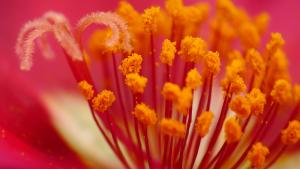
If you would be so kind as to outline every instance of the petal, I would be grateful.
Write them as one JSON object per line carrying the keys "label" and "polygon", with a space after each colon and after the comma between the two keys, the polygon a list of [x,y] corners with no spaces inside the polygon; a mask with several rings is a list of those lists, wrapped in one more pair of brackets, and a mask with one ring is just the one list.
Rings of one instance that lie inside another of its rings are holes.
{"label": "petal", "polygon": [[27,83],[17,74],[0,69],[0,91],[1,95],[0,100],[0,125],[8,132],[14,135],[26,145],[45,155],[48,160],[57,161],[61,166],[76,167],[82,168],[83,167],[81,163],[74,153],[70,150],[54,129],[49,118],[49,113],[42,104],[33,86]]}
{"label": "petal", "polygon": [[92,168],[98,167],[105,168],[122,168],[121,164],[111,150],[98,129],[91,115],[90,110],[86,101],[82,97],[77,94],[71,92],[61,91],[59,92],[51,92],[43,94],[43,99],[48,108],[49,108],[52,120],[56,129],[66,141],[72,148],[80,157],[84,162]]}

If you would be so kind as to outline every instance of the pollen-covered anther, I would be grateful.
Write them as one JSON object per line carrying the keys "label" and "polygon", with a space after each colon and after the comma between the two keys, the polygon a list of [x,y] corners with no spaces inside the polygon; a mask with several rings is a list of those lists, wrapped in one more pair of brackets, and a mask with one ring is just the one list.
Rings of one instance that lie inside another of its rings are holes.
{"label": "pollen-covered anther", "polygon": [[85,80],[81,81],[78,83],[78,86],[80,90],[86,99],[89,100],[94,96],[94,90],[92,85],[90,84]]}
{"label": "pollen-covered anther", "polygon": [[239,141],[240,140],[243,133],[242,132],[242,131],[241,127],[239,123],[235,117],[230,117],[226,120],[224,128],[226,140],[228,144],[234,143]]}
{"label": "pollen-covered anther", "polygon": [[269,54],[271,55],[275,54],[278,49],[282,47],[285,43],[284,39],[283,39],[281,34],[279,33],[271,33],[271,40],[267,43],[266,48]]}
{"label": "pollen-covered anther", "polygon": [[165,2],[165,6],[166,10],[171,16],[174,20],[175,22],[179,22],[182,21],[182,20],[184,16],[183,17],[183,13],[182,11],[184,7],[183,4],[182,0],[166,0]]}
{"label": "pollen-covered anther", "polygon": [[157,120],[157,116],[154,110],[150,108],[150,107],[143,103],[139,104],[138,103],[135,107],[134,111],[131,113],[135,116],[134,117],[138,119],[138,121],[145,125],[147,125],[147,126],[156,124]]}
{"label": "pollen-covered anther", "polygon": [[175,107],[177,111],[185,116],[186,115],[189,113],[189,109],[191,108],[193,96],[192,89],[188,87],[184,87],[181,91],[178,98],[175,102]]}
{"label": "pollen-covered anther", "polygon": [[255,49],[251,49],[247,51],[246,57],[246,61],[251,67],[254,71],[255,74],[260,75],[265,71],[265,67],[266,67],[265,63],[260,53]]}
{"label": "pollen-covered anther", "polygon": [[292,88],[290,82],[287,82],[289,81],[282,79],[280,79],[276,81],[273,87],[273,90],[271,91],[271,95],[273,99],[277,102],[283,104],[281,103],[286,103],[291,100],[292,96]]}
{"label": "pollen-covered anther", "polygon": [[204,137],[208,132],[213,120],[214,116],[215,115],[211,112],[204,112],[200,114],[197,118],[197,120],[195,124],[195,130],[200,137]]}
{"label": "pollen-covered anther", "polygon": [[115,100],[116,100],[115,96],[112,91],[106,90],[104,90],[98,94],[92,99],[92,106],[94,110],[102,113],[108,110],[108,108],[110,108]]}
{"label": "pollen-covered anther", "polygon": [[237,75],[241,75],[245,72],[246,68],[246,63],[244,59],[245,58],[236,58],[238,59],[234,59],[226,68],[226,77],[230,79],[232,78],[233,80],[236,76]]}
{"label": "pollen-covered anther", "polygon": [[154,33],[157,29],[157,18],[160,12],[160,7],[151,7],[149,8],[148,8],[144,10],[144,14],[142,14],[142,18],[144,25],[144,26],[147,31],[152,31],[150,32],[154,31]]}
{"label": "pollen-covered anther", "polygon": [[172,66],[174,58],[175,58],[176,48],[176,42],[171,42],[170,40],[166,39],[163,42],[162,46],[162,50],[160,56],[160,60],[161,62],[170,66]]}
{"label": "pollen-covered anther", "polygon": [[248,117],[250,115],[251,107],[250,103],[246,97],[240,95],[236,97],[230,102],[230,107],[239,117],[244,118]]}
{"label": "pollen-covered anther", "polygon": [[219,74],[221,63],[220,59],[219,54],[218,52],[213,52],[209,51],[204,57],[204,65],[205,71],[214,74],[212,75],[216,75],[218,72]]}
{"label": "pollen-covered anther", "polygon": [[184,138],[186,131],[185,125],[182,123],[176,120],[172,119],[162,119],[160,123],[160,129],[163,134],[168,135],[172,137]]}
{"label": "pollen-covered anther", "polygon": [[229,84],[231,85],[230,87],[230,91],[234,93],[240,93],[245,91],[246,90],[246,86],[244,81],[241,76],[241,75],[245,70],[245,61],[241,58],[237,58],[239,59],[234,59],[226,68],[226,73],[225,77],[222,81],[221,84],[224,90],[226,90]]}
{"label": "pollen-covered anther", "polygon": [[186,86],[192,89],[195,89],[199,87],[202,83],[202,78],[197,69],[195,68],[193,69],[192,69],[188,72],[185,80]]}
{"label": "pollen-covered anther", "polygon": [[251,107],[251,114],[255,115],[256,116],[257,116],[263,113],[264,107],[264,106],[266,103],[266,99],[265,94],[261,92],[261,90],[257,88],[253,88],[250,93],[246,95],[247,98],[250,103]]}
{"label": "pollen-covered anther", "polygon": [[225,77],[225,79],[223,79],[221,83],[222,83],[222,86],[225,91],[229,85],[230,83],[230,92],[235,93],[237,94],[245,91],[246,89],[246,85],[244,81],[241,76],[237,75],[232,78]]}
{"label": "pollen-covered anther", "polygon": [[130,89],[133,93],[143,93],[146,86],[147,82],[148,81],[146,77],[144,77],[136,73],[129,73],[131,74],[127,74],[125,78],[125,83]]}
{"label": "pollen-covered anther", "polygon": [[255,144],[254,144],[251,149],[248,153],[247,155],[247,159],[251,162],[251,165],[255,168],[260,168],[264,165],[266,160],[266,156],[270,153],[268,148],[261,143],[259,142]]}
{"label": "pollen-covered anther", "polygon": [[163,96],[166,100],[175,101],[177,100],[179,96],[181,91],[179,86],[176,84],[174,84],[170,82],[166,82],[163,87],[162,92],[161,92]]}
{"label": "pollen-covered anther", "polygon": [[295,103],[299,103],[300,105],[299,101],[300,103],[300,85],[299,84],[295,84],[297,85],[294,85],[293,90],[293,99]]}
{"label": "pollen-covered anther", "polygon": [[181,42],[181,49],[178,54],[182,57],[184,61],[189,62],[199,62],[202,57],[206,54],[207,50],[207,46],[206,42],[202,39],[198,37],[196,37],[186,36]]}
{"label": "pollen-covered anther", "polygon": [[141,66],[143,59],[141,55],[134,53],[133,54],[122,60],[121,65],[120,64],[119,69],[124,76],[127,74],[132,73],[139,73],[142,67]]}
{"label": "pollen-covered anther", "polygon": [[269,13],[263,12],[261,13],[254,18],[254,23],[260,35],[263,35],[266,31],[269,25],[270,16],[267,14]]}
{"label": "pollen-covered anther", "polygon": [[288,127],[286,129],[282,130],[281,135],[281,140],[283,144],[289,145],[298,143],[300,139],[300,122],[296,120],[292,120],[294,121],[290,121]]}
{"label": "pollen-covered anther", "polygon": [[246,49],[251,48],[257,48],[260,44],[261,39],[258,31],[253,23],[249,22],[243,22],[238,30],[239,31],[239,35],[241,42]]}

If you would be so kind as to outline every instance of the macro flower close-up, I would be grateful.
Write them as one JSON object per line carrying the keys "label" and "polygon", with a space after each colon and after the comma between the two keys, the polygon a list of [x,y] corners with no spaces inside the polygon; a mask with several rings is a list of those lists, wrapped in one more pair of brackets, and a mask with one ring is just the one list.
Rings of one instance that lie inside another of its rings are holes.
{"label": "macro flower close-up", "polygon": [[300,2],[296,0],[153,0],[146,1],[138,0],[62,0],[15,0],[7,1],[1,1],[0,14],[1,19],[0,36],[0,169],[162,169],[299,169],[300,151],[300,77],[298,43],[300,37],[299,8]]}

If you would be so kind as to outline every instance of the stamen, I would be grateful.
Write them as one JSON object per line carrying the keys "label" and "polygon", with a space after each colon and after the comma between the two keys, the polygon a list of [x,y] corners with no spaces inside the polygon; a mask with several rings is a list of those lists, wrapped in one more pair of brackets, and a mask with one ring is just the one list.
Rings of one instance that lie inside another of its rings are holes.
{"label": "stamen", "polygon": [[144,25],[145,29],[150,32],[156,32],[157,28],[157,18],[160,11],[160,8],[158,7],[152,7],[144,10],[144,15],[143,13],[142,18]]}
{"label": "stamen", "polygon": [[141,66],[143,59],[141,55],[134,53],[133,54],[122,60],[121,65],[120,64],[119,69],[124,76],[127,74],[132,73],[139,73],[142,67]]}
{"label": "stamen", "polygon": [[221,64],[219,54],[218,52],[212,52],[210,51],[205,55],[204,60],[204,68],[206,72],[209,72],[213,74],[213,75],[217,75],[215,74],[219,73]]}
{"label": "stamen", "polygon": [[148,80],[147,78],[140,75],[136,73],[128,73],[130,74],[126,74],[125,83],[130,89],[133,93],[143,93],[146,86]]}
{"label": "stamen", "polygon": [[235,117],[230,117],[226,120],[225,124],[224,129],[227,143],[229,144],[237,142],[241,139],[242,134],[242,130],[240,125],[239,124],[239,123]]}
{"label": "stamen", "polygon": [[178,53],[183,59],[184,61],[189,62],[199,62],[202,57],[204,56],[207,51],[207,46],[206,42],[202,39],[197,37],[186,36],[181,42],[180,50]]}
{"label": "stamen", "polygon": [[175,103],[175,107],[177,111],[185,116],[186,115],[187,115],[191,106],[193,97],[191,88],[187,87],[183,88],[179,95],[179,96]]}
{"label": "stamen", "polygon": [[291,85],[288,81],[281,79],[276,81],[272,91],[271,90],[271,95],[273,99],[279,103],[284,104],[282,103],[287,103],[292,97],[292,93],[291,95],[292,90]]}
{"label": "stamen", "polygon": [[88,83],[88,82],[84,80],[85,81],[80,81],[78,84],[78,86],[82,93],[88,101],[89,100],[94,96],[94,91],[93,86]]}
{"label": "stamen", "polygon": [[299,103],[300,99],[300,85],[296,84],[295,86],[294,84],[293,91],[293,97],[294,103]]}
{"label": "stamen", "polygon": [[162,119],[160,123],[160,128],[162,133],[166,135],[168,135],[172,137],[174,137],[183,138],[185,135],[186,129],[184,124],[176,120],[170,119]]}
{"label": "stamen", "polygon": [[259,142],[253,145],[251,150],[248,152],[247,159],[249,159],[251,163],[252,166],[256,168],[261,168],[265,164],[266,158],[266,157],[269,153],[269,149],[261,143]]}
{"label": "stamen", "polygon": [[173,101],[177,101],[177,100],[179,97],[181,90],[180,92],[180,87],[178,85],[168,82],[166,82],[163,87],[162,92],[163,97],[167,100]]}
{"label": "stamen", "polygon": [[238,75],[236,75],[236,76],[230,79],[226,78],[222,80],[222,85],[223,89],[226,89],[227,88],[230,83],[231,85],[230,91],[237,94],[245,91],[246,90],[246,86],[244,80]]}
{"label": "stamen", "polygon": [[272,33],[271,36],[271,40],[267,43],[266,48],[268,52],[269,56],[273,56],[273,54],[275,54],[277,50],[281,48],[285,43],[285,42],[280,33]]}
{"label": "stamen", "polygon": [[265,63],[261,55],[258,51],[254,49],[251,49],[247,51],[246,58],[247,63],[250,64],[251,68],[253,69],[255,74],[258,75],[262,75],[260,74],[264,73],[265,69]]}
{"label": "stamen", "polygon": [[170,66],[174,65],[173,64],[173,61],[175,57],[176,49],[176,42],[171,42],[170,40],[166,39],[163,42],[162,46],[162,50],[160,56],[160,58],[161,62]]}
{"label": "stamen", "polygon": [[202,78],[197,69],[195,68],[193,69],[191,69],[188,73],[185,80],[186,86],[192,89],[195,89],[201,86],[202,82]]}
{"label": "stamen", "polygon": [[244,118],[248,117],[250,114],[251,110],[251,106],[249,100],[245,97],[240,95],[236,97],[235,97],[231,102],[229,106],[230,106],[230,107],[239,117]]}
{"label": "stamen", "polygon": [[298,143],[300,139],[300,122],[296,120],[292,120],[294,121],[290,121],[288,127],[281,132],[281,140],[283,144],[289,145]]}
{"label": "stamen", "polygon": [[168,13],[169,14],[174,18],[174,21],[178,21],[182,20],[184,16],[183,15],[182,11],[183,7],[183,3],[182,0],[166,0],[165,2],[165,6],[166,10]]}
{"label": "stamen", "polygon": [[134,111],[132,113],[138,120],[140,122],[147,126],[151,125],[155,125],[157,121],[157,117],[156,114],[153,109],[150,108],[150,107],[143,103],[139,104],[138,103],[135,107]]}
{"label": "stamen", "polygon": [[200,137],[204,137],[207,134],[212,123],[213,117],[214,119],[214,114],[211,112],[205,112],[201,113],[197,118],[197,121],[195,125],[195,129],[197,133],[198,133]]}
{"label": "stamen", "polygon": [[256,28],[255,25],[249,22],[246,22],[242,24],[238,30],[239,30],[239,34],[241,42],[243,45],[245,49],[253,48],[257,48],[260,44],[261,39],[259,33]]}
{"label": "stamen", "polygon": [[246,96],[250,103],[251,107],[251,114],[256,115],[254,116],[258,116],[262,114],[264,109],[264,104],[265,106],[266,102],[265,94],[260,91],[260,89],[254,88],[253,88],[250,93]]}
{"label": "stamen", "polygon": [[102,113],[106,112],[112,105],[115,100],[116,100],[115,96],[112,91],[107,90],[103,90],[103,91],[95,96],[92,100],[92,106],[95,111]]}
{"label": "stamen", "polygon": [[263,12],[261,13],[254,18],[254,23],[256,28],[261,36],[265,33],[269,25],[270,16],[267,13]]}

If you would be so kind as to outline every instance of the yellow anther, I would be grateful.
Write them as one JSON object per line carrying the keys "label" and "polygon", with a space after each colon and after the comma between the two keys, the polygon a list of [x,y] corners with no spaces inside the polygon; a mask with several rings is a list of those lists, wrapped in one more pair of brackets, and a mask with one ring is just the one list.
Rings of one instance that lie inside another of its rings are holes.
{"label": "yellow anther", "polygon": [[244,118],[249,116],[251,112],[251,106],[247,98],[243,96],[240,95],[236,97],[230,102],[230,106],[231,110],[235,112],[239,117]]}
{"label": "yellow anther", "polygon": [[291,83],[286,80],[280,79],[275,82],[272,92],[271,90],[271,95],[273,99],[279,103],[287,103],[292,97],[292,93],[291,95],[292,90]]}
{"label": "yellow anther", "polygon": [[237,75],[242,75],[242,72],[243,74],[246,68],[245,64],[245,60],[242,58],[238,58],[240,59],[234,59],[226,68],[226,76],[228,79],[232,79],[236,78]]}
{"label": "yellow anther", "polygon": [[195,68],[193,69],[192,69],[188,72],[185,80],[186,86],[192,89],[195,89],[199,87],[202,83],[202,78],[197,69]]}
{"label": "yellow anther", "polygon": [[160,8],[158,7],[152,7],[148,8],[144,10],[144,14],[142,14],[142,18],[144,25],[145,29],[150,32],[154,31],[154,33],[157,29],[157,18],[160,12]]}
{"label": "yellow anther", "polygon": [[260,53],[256,50],[252,48],[253,49],[248,50],[246,55],[246,59],[247,63],[251,66],[254,71],[255,74],[260,75],[263,73],[264,73],[265,69],[266,66],[264,61]]}
{"label": "yellow anther", "polygon": [[166,39],[163,42],[162,46],[162,50],[160,56],[160,58],[161,62],[170,66],[172,66],[174,58],[175,58],[176,48],[176,42],[171,42],[170,40]]}
{"label": "yellow anther", "polygon": [[181,42],[181,50],[179,51],[179,55],[187,62],[199,62],[201,58],[205,55],[207,51],[207,47],[206,43],[203,39],[199,38],[192,37],[190,36],[186,36]]}
{"label": "yellow anther", "polygon": [[184,7],[182,12],[183,12],[185,18],[185,22],[189,23],[195,26],[198,26],[207,18],[209,10],[209,4],[205,3],[198,3],[200,4],[191,5],[193,6]]}
{"label": "yellow anther", "polygon": [[295,84],[297,85],[294,85],[293,90],[293,99],[295,103],[299,103],[300,99],[300,85],[299,84]]}
{"label": "yellow anther", "polygon": [[256,116],[257,116],[263,113],[264,109],[264,104],[265,106],[266,102],[265,94],[261,92],[261,90],[257,88],[253,88],[250,93],[246,96],[250,103],[251,107],[251,114],[255,115]]}
{"label": "yellow anther", "polygon": [[244,80],[238,75],[235,76],[230,78],[226,77],[222,80],[221,85],[222,83],[223,90],[227,91],[226,90],[229,84],[230,84],[230,92],[235,93],[237,94],[245,91],[246,90],[246,86]]}
{"label": "yellow anther", "polygon": [[260,14],[254,18],[254,23],[256,28],[261,36],[265,33],[268,28],[269,24],[270,17],[269,16],[267,13],[264,12]]}
{"label": "yellow anther", "polygon": [[294,121],[290,121],[288,127],[281,132],[281,140],[283,144],[285,144],[289,145],[298,143],[300,139],[300,122],[296,120],[292,120]]}
{"label": "yellow anther", "polygon": [[111,30],[106,29],[104,30],[98,30],[92,33],[91,37],[90,37],[88,45],[89,51],[90,51],[92,56],[97,58],[98,59],[103,59],[110,55],[112,51],[112,48],[107,47],[107,46],[105,43],[107,40],[111,38],[112,32]]}
{"label": "yellow anther", "polygon": [[174,21],[178,21],[182,20],[184,16],[183,15],[183,6],[184,8],[182,0],[166,0],[165,2],[165,6],[166,10],[171,17],[172,17]]}
{"label": "yellow anther", "polygon": [[284,44],[285,42],[282,37],[280,33],[271,33],[271,40],[267,43],[266,48],[269,54],[269,55],[273,56],[272,55],[276,53],[277,50],[281,48]]}
{"label": "yellow anther", "polygon": [[166,82],[163,87],[162,92],[162,94],[166,100],[175,101],[177,100],[179,96],[181,91],[180,92],[180,87],[178,85],[168,82]]}
{"label": "yellow anther", "polygon": [[160,123],[160,128],[162,133],[166,135],[168,135],[174,137],[183,138],[185,136],[186,130],[185,125],[182,123],[176,120],[170,119],[162,119]]}
{"label": "yellow anther", "polygon": [[147,82],[148,81],[146,77],[140,76],[139,74],[135,73],[129,73],[131,74],[127,74],[125,78],[125,83],[130,89],[133,93],[143,93],[146,86]]}
{"label": "yellow anther", "polygon": [[224,128],[226,140],[228,144],[234,143],[239,141],[240,140],[243,133],[242,132],[242,131],[241,127],[239,123],[235,117],[230,117],[226,120]]}
{"label": "yellow anther", "polygon": [[141,66],[143,59],[141,55],[134,53],[133,54],[122,60],[121,65],[120,64],[119,69],[124,76],[127,74],[132,73],[139,73],[141,69]]}
{"label": "yellow anther", "polygon": [[245,49],[252,48],[256,48],[260,45],[260,41],[261,39],[259,33],[256,28],[252,23],[248,22],[244,23],[243,23],[238,30],[239,30],[239,35],[241,42],[243,45]]}
{"label": "yellow anther", "polygon": [[89,100],[93,97],[94,93],[94,90],[92,85],[87,82],[88,81],[82,80],[84,81],[80,81],[78,84],[78,86],[84,96],[87,100]]}
{"label": "yellow anther", "polygon": [[214,116],[215,115],[211,112],[202,112],[202,114],[200,114],[197,118],[196,124],[195,125],[195,129],[197,133],[198,133],[200,137],[204,137],[208,132],[213,120]]}
{"label": "yellow anther", "polygon": [[132,113],[138,120],[140,122],[147,126],[156,124],[157,120],[157,116],[154,110],[147,106],[146,104],[142,103],[141,104],[137,104],[135,107],[134,111]]}
{"label": "yellow anther", "polygon": [[209,51],[204,57],[204,65],[205,71],[214,74],[212,75],[216,75],[220,70],[221,63],[220,60],[219,53],[217,52],[213,52]]}
{"label": "yellow anther", "polygon": [[[236,8],[232,2],[231,0],[218,0],[217,3],[217,11],[223,14],[224,14],[228,17],[232,17],[230,16],[232,15],[236,12]],[[229,19],[231,18],[227,18]]]}
{"label": "yellow anther", "polygon": [[242,60],[243,58],[243,57],[240,51],[236,50],[234,50],[229,53],[228,54],[229,63],[231,63],[235,60]]}
{"label": "yellow anther", "polygon": [[107,109],[111,107],[113,103],[116,99],[115,96],[112,91],[106,90],[104,90],[98,94],[92,99],[92,106],[94,110],[102,113],[106,111],[107,111]]}
{"label": "yellow anther", "polygon": [[254,144],[251,149],[248,153],[247,155],[247,159],[251,162],[251,165],[255,168],[259,169],[260,168],[264,165],[266,160],[266,156],[270,153],[268,148],[261,143],[259,142],[255,144]]}
{"label": "yellow anther", "polygon": [[189,109],[190,109],[192,104],[193,94],[191,88],[187,87],[183,88],[179,95],[179,96],[175,103],[175,107],[178,112],[184,115],[187,115],[189,113]]}
{"label": "yellow anther", "polygon": [[127,22],[133,22],[138,18],[140,17],[139,13],[137,12],[131,4],[124,0],[121,0],[119,3],[118,7],[116,11],[116,13],[123,17]]}

